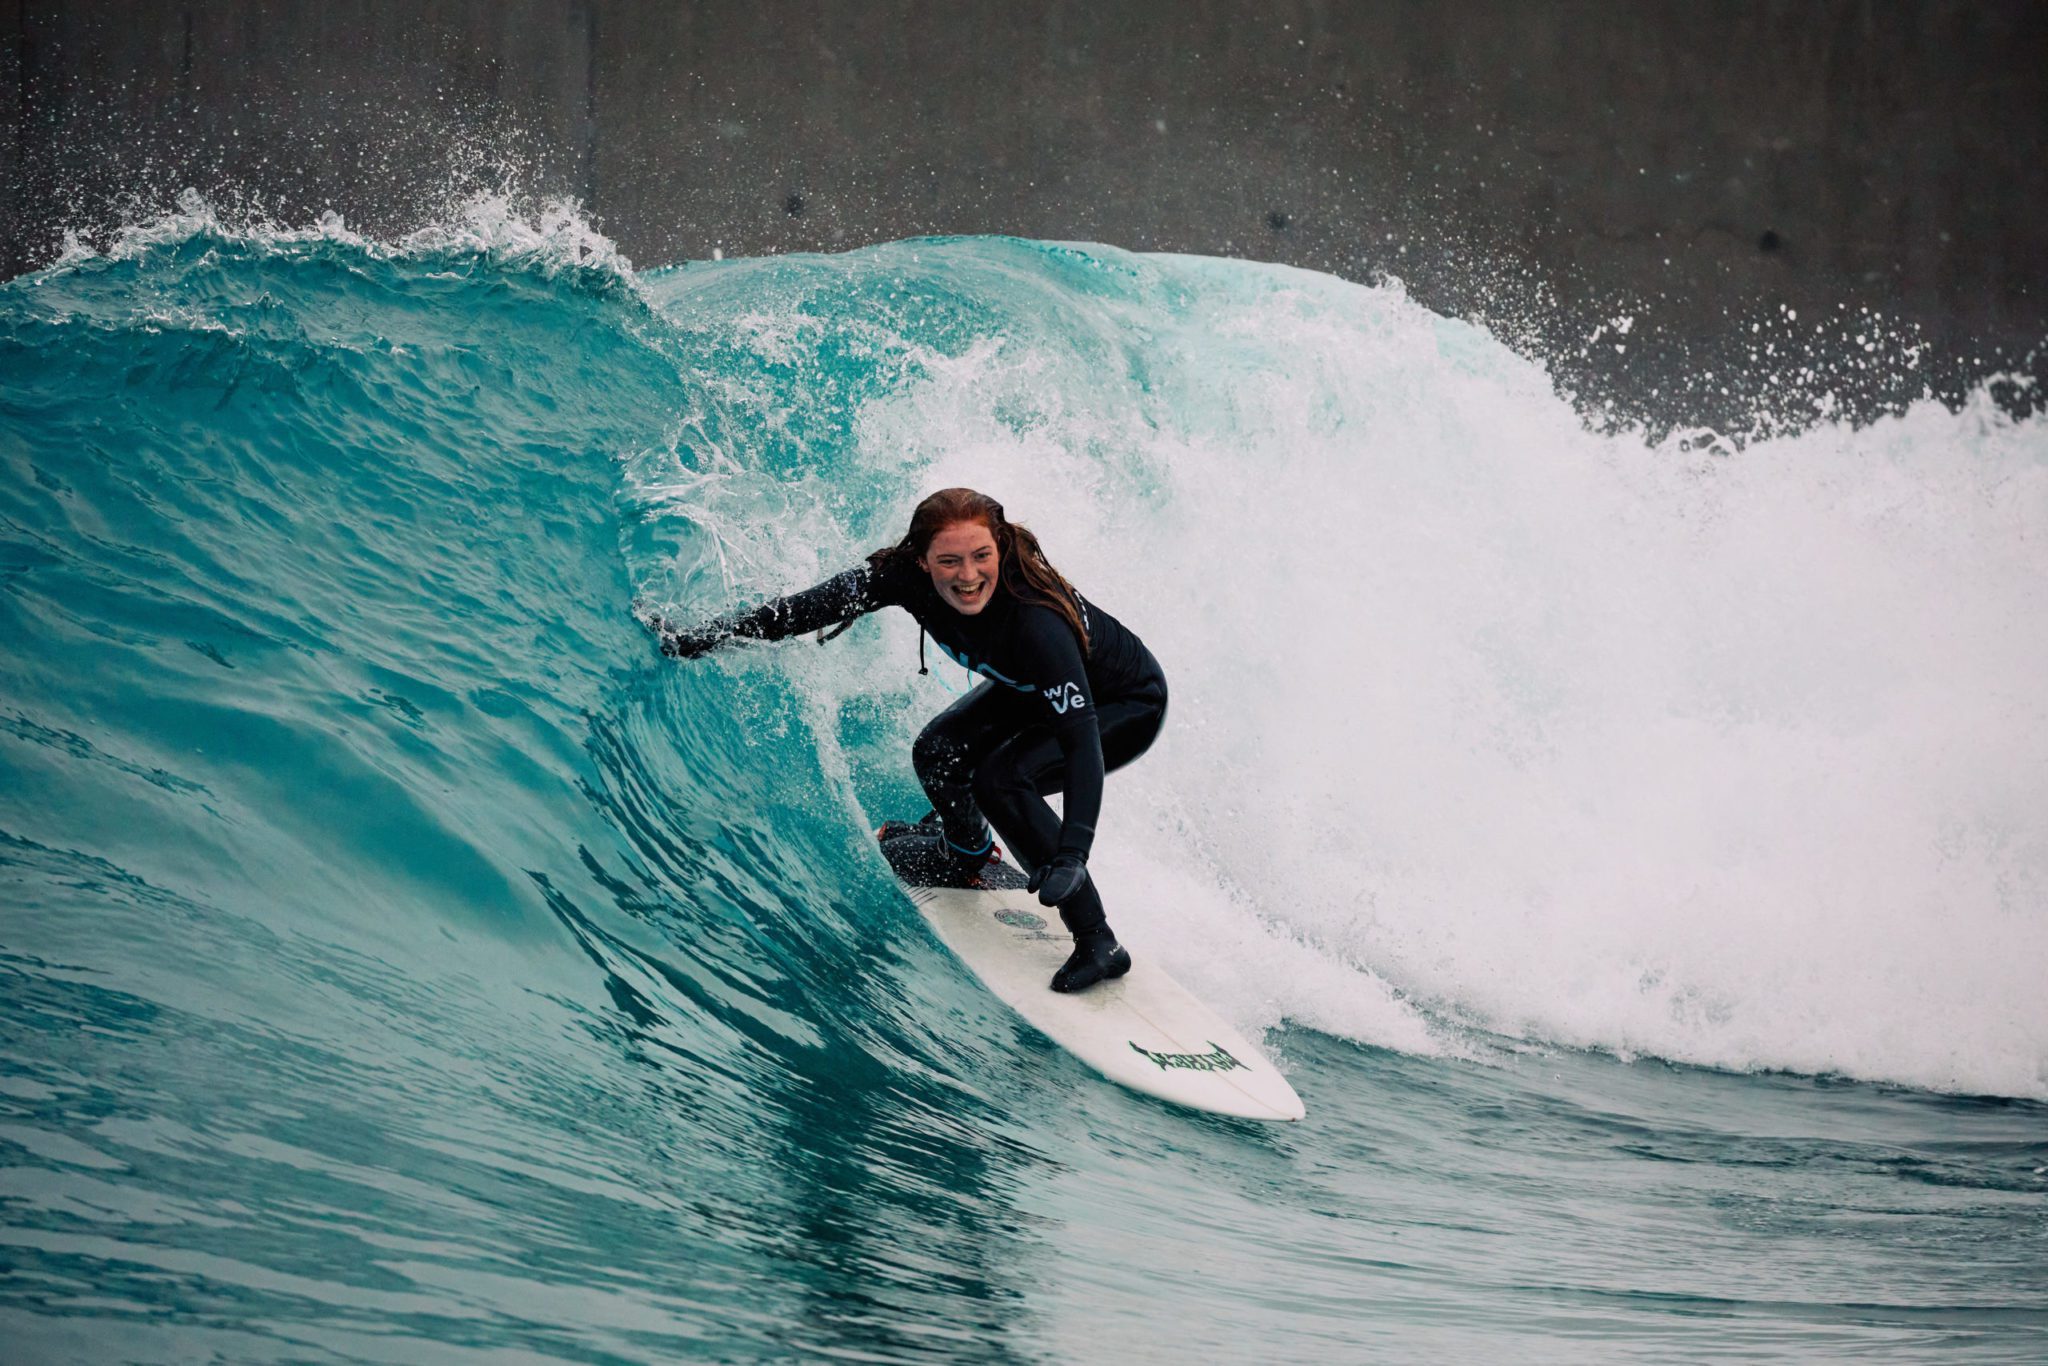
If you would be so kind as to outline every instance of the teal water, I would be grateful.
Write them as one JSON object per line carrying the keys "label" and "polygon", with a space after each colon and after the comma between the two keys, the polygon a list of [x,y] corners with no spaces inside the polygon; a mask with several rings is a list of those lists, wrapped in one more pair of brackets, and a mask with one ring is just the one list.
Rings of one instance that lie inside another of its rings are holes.
{"label": "teal water", "polygon": [[[331,222],[302,232],[226,229],[200,207],[0,288],[0,1331],[7,1361],[860,1361],[1973,1359],[2048,1358],[2048,611],[2048,428],[1979,403],[1750,443],[1592,435],[1535,366],[1399,294],[1270,266],[979,238],[635,272],[572,215],[527,221],[484,203],[440,232],[380,245]],[[895,890],[864,831],[918,810],[907,741],[963,681],[948,665],[921,679],[908,620],[676,666],[653,652],[634,602],[705,614],[816,580],[895,536],[919,493],[952,482],[994,491],[1081,586],[1148,639],[1175,682],[1174,722],[1152,755],[1112,779],[1097,871],[1120,929],[1274,1053],[1310,1110],[1300,1126],[1268,1127],[1180,1112],[1101,1083],[982,993]]]}

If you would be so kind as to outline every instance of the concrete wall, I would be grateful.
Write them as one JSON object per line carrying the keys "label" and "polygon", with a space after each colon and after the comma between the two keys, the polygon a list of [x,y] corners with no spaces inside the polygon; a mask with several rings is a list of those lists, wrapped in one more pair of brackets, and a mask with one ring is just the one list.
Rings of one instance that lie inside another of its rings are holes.
{"label": "concrete wall", "polygon": [[[1333,3],[1328,0],[1050,0],[1006,5],[903,0],[774,4],[501,0],[296,4],[21,0],[0,23],[0,91],[14,124],[0,151],[0,268],[11,275],[48,259],[64,226],[103,226],[189,184],[302,221],[331,206],[365,229],[399,231],[444,202],[450,182],[504,157],[532,190],[577,194],[634,262],[842,247],[922,233],[998,232],[1284,261],[1363,279],[1391,271],[1440,311],[1483,317],[1550,361],[1567,389],[1661,421],[1738,423],[1758,392],[1840,393],[1852,406],[1896,400],[1930,382],[1949,391],[2000,365],[2043,370],[2038,347],[2048,330],[2048,5],[1897,0],[1773,0],[1767,3]],[[1909,370],[1904,342],[1870,353],[1813,321],[1882,308],[1893,331],[1931,343]],[[1624,352],[1586,339],[1620,313],[1636,318]],[[1774,357],[1749,355],[1759,336],[1784,344]],[[1823,370],[1799,381],[1788,351]]]}

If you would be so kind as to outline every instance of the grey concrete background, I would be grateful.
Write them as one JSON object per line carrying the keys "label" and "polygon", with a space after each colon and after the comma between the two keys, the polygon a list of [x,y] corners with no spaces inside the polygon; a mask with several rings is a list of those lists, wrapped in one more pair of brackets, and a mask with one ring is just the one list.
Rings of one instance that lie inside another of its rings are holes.
{"label": "grey concrete background", "polygon": [[[1927,390],[1951,396],[2001,370],[2041,377],[2048,324],[2048,7],[2028,0],[1796,0],[1342,5],[1321,0],[1051,0],[1003,5],[906,0],[777,4],[484,0],[156,3],[20,0],[0,22],[0,90],[14,126],[0,147],[0,269],[12,276],[49,260],[66,227],[97,233],[156,210],[185,185],[301,223],[332,207],[361,229],[394,234],[444,209],[451,189],[508,174],[532,193],[570,193],[639,266],[726,254],[840,249],[916,234],[992,232],[1281,261],[1360,279],[1395,273],[1431,308],[1480,319],[1551,365],[1560,385],[1596,416],[1735,429],[1808,415],[1832,393],[1850,412],[1873,412]],[[1632,316],[1624,351],[1601,324]],[[2009,406],[2035,402],[2024,387],[2003,386]]]}

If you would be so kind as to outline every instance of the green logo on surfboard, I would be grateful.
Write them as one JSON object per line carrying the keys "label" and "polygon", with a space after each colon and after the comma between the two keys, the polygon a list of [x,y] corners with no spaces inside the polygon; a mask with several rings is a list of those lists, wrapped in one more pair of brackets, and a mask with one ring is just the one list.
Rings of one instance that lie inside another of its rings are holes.
{"label": "green logo on surfboard", "polygon": [[1247,1065],[1236,1059],[1223,1048],[1211,1042],[1212,1053],[1160,1053],[1146,1049],[1132,1041],[1129,1047],[1164,1070],[1177,1069],[1203,1071],[1226,1071],[1234,1069],[1250,1070]]}

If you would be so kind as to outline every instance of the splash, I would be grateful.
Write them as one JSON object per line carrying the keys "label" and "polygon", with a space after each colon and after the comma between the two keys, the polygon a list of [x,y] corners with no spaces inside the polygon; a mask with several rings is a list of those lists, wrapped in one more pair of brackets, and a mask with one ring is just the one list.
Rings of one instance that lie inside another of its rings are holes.
{"label": "splash", "polygon": [[65,229],[58,253],[43,274],[60,273],[100,262],[137,262],[195,242],[274,252],[320,246],[341,247],[360,257],[388,260],[476,259],[550,275],[567,271],[606,276],[628,285],[635,279],[632,264],[594,224],[574,197],[534,197],[510,186],[458,189],[451,185],[447,199],[423,224],[386,240],[353,231],[339,211],[324,211],[310,225],[292,226],[278,220],[261,203],[235,198],[211,198],[190,186],[178,192],[168,212],[137,212],[103,233]]}

